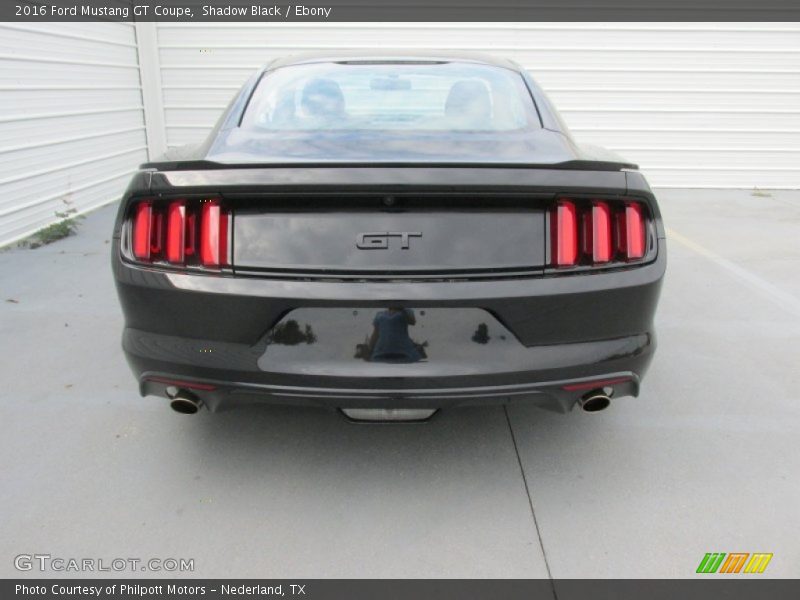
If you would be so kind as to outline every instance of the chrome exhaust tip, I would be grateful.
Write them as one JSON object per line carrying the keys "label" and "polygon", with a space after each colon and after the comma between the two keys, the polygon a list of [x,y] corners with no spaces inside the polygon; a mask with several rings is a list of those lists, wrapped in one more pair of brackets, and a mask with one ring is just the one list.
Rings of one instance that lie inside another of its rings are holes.
{"label": "chrome exhaust tip", "polygon": [[202,403],[194,394],[185,390],[178,390],[175,394],[170,397],[172,398],[170,406],[174,412],[188,415],[197,413]]}
{"label": "chrome exhaust tip", "polygon": [[579,399],[579,404],[585,412],[598,412],[604,410],[609,407],[611,400],[604,390],[598,389],[588,393]]}

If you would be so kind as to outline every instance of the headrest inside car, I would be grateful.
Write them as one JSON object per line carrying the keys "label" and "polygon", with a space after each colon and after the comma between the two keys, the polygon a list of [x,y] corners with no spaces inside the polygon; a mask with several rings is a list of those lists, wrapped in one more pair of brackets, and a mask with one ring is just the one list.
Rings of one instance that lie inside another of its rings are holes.
{"label": "headrest inside car", "polygon": [[309,81],[304,87],[301,104],[305,112],[310,116],[323,117],[336,117],[344,115],[345,107],[345,103],[344,96],[340,87],[336,82],[330,79],[317,78]]}
{"label": "headrest inside car", "polygon": [[447,117],[462,120],[466,120],[476,124],[487,121],[491,118],[491,101],[487,87],[482,82],[471,80],[464,80],[454,83],[451,87],[445,105],[445,112]]}

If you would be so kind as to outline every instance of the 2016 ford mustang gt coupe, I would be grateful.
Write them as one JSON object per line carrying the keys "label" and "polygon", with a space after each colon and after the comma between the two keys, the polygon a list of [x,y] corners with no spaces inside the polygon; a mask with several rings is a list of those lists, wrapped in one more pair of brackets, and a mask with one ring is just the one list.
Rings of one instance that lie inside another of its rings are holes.
{"label": "2016 ford mustang gt coupe", "polygon": [[143,394],[167,397],[178,412],[192,413],[204,406],[213,411],[262,402],[332,407],[354,420],[425,420],[438,409],[460,405],[519,403],[565,412],[577,405],[588,411],[604,410],[613,398],[636,396],[655,349],[653,320],[666,263],[664,232],[656,199],[636,166],[603,149],[578,146],[541,88],[515,63],[468,54],[294,56],[270,63],[243,85],[202,145],[169,151],[163,159],[141,165],[122,199],[113,237],[113,269],[125,319],[123,348]]}

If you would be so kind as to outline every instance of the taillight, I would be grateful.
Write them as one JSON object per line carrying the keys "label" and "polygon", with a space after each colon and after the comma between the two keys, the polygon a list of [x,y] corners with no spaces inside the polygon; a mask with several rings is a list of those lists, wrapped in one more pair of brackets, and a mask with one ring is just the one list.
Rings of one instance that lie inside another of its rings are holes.
{"label": "taillight", "polygon": [[625,227],[627,254],[626,258],[629,260],[635,260],[643,257],[645,253],[646,239],[646,234],[643,209],[641,205],[637,203],[627,203],[625,207]]}
{"label": "taillight", "polygon": [[185,223],[186,207],[184,202],[180,201],[170,203],[168,210],[167,241],[166,250],[166,254],[168,262],[175,263],[182,263],[184,259],[185,248],[184,244],[186,227]]}
{"label": "taillight", "polygon": [[202,203],[201,208],[200,260],[204,266],[216,267],[226,262],[227,244],[227,221],[218,202],[214,201]]}
{"label": "taillight", "polygon": [[571,267],[579,265],[606,265],[610,263],[636,261],[644,258],[647,252],[647,213],[643,203],[628,201],[623,203],[611,201],[574,201],[570,199],[559,199],[550,212],[551,264],[557,267]]}
{"label": "taillight", "polygon": [[229,214],[217,199],[198,202],[175,200],[163,205],[147,200],[139,203],[133,208],[131,226],[131,251],[134,258],[142,262],[159,263],[180,266],[201,266],[209,268],[217,268],[228,265],[228,236]]}
{"label": "taillight", "polygon": [[578,242],[577,211],[574,203],[567,200],[562,200],[557,203],[553,212],[551,221],[552,239],[552,254],[554,264],[558,266],[571,266],[576,263],[578,256]]}
{"label": "taillight", "polygon": [[135,258],[142,260],[149,260],[150,256],[151,235],[152,205],[148,202],[142,202],[135,207],[133,222],[132,249]]}
{"label": "taillight", "polygon": [[608,204],[603,202],[598,202],[593,205],[591,210],[592,220],[592,259],[594,263],[605,263],[610,261],[612,257],[611,222],[611,212]]}

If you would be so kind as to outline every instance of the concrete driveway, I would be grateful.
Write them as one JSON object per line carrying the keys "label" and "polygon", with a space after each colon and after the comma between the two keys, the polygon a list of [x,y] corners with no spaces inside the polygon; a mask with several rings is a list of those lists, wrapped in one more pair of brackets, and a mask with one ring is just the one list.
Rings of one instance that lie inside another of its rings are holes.
{"label": "concrete driveway", "polygon": [[[774,552],[765,577],[800,577],[800,193],[774,192],[766,196],[740,192],[661,191],[662,207],[670,231],[669,266],[657,322],[660,348],[639,399],[621,399],[603,413],[557,415],[521,407],[453,410],[424,425],[356,426],[325,410],[269,408],[187,417],[172,413],[164,400],[140,397],[120,350],[121,319],[110,274],[108,241],[115,207],[102,208],[85,219],[78,236],[38,249],[0,251],[0,359],[1,379],[0,577],[20,576],[13,563],[16,555],[37,553],[66,558],[192,558],[197,577],[691,577],[705,552]],[[68,576],[72,573],[30,571],[29,576]]]}

